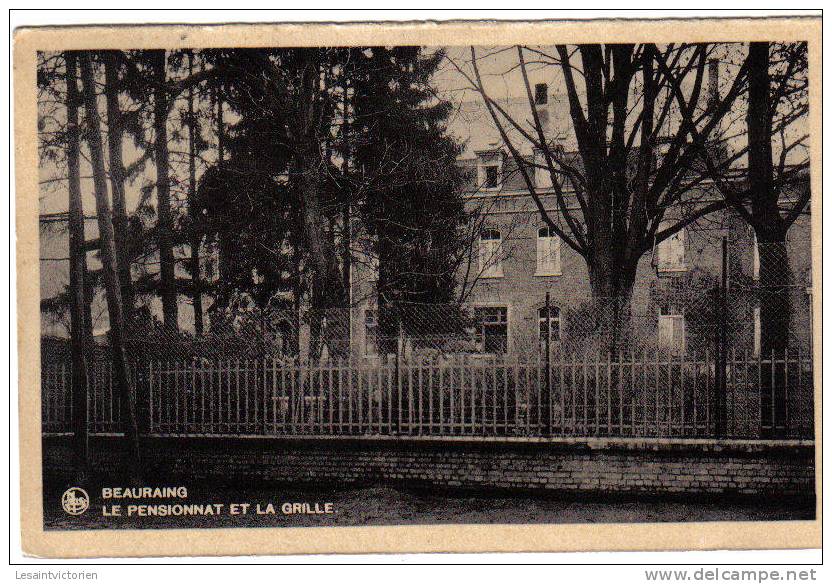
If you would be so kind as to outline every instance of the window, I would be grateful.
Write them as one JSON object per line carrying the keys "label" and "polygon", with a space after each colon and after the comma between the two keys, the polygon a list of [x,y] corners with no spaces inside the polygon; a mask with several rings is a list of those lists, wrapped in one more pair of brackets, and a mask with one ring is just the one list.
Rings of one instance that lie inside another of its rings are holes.
{"label": "window", "polygon": [[506,307],[477,307],[475,310],[475,319],[477,324],[476,333],[476,341],[480,352],[487,353],[505,353],[507,350],[507,341],[508,337],[507,332],[508,320]]}
{"label": "window", "polygon": [[480,272],[482,277],[503,277],[502,258],[501,235],[498,229],[491,228],[483,230],[480,238],[479,255],[479,262]]}
{"label": "window", "polygon": [[479,158],[478,163],[478,183],[483,190],[496,190],[502,187],[502,176],[503,156],[502,152],[490,150],[477,153]]}
{"label": "window", "polygon": [[[685,241],[686,237],[685,228],[681,230],[657,244],[657,265],[660,272],[686,271],[686,264]],[[660,226],[660,230],[664,228]]]}
{"label": "window", "polygon": [[685,325],[684,316],[681,311],[671,304],[666,304],[659,307],[658,328],[658,342],[660,346],[678,353],[683,353],[685,349]]}
{"label": "window", "polygon": [[548,103],[548,87],[546,83],[539,83],[535,85],[535,105],[544,105]]}
{"label": "window", "polygon": [[536,270],[535,275],[540,276],[546,276],[561,275],[561,266],[560,239],[551,227],[546,226],[538,229],[537,245],[536,250]]}
{"label": "window", "polygon": [[364,314],[365,334],[365,355],[370,356],[374,356],[378,354],[378,326],[377,313],[375,309],[366,309]]}
{"label": "window", "polygon": [[752,274],[754,280],[759,280],[760,268],[760,261],[759,248],[756,233],[753,233],[752,236],[753,240],[752,247]]}
{"label": "window", "polygon": [[498,169],[497,165],[488,165],[484,167],[485,175],[484,188],[491,189],[496,189],[499,185],[499,180]]}
{"label": "window", "polygon": [[561,320],[559,307],[550,306],[547,313],[546,307],[538,309],[539,333],[539,339],[544,342],[548,331],[550,341],[559,341],[561,338]]}

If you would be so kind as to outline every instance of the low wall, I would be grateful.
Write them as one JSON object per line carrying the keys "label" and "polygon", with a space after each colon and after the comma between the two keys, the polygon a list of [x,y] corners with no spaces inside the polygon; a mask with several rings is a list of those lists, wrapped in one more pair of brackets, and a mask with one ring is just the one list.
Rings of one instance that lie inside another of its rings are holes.
{"label": "low wall", "polygon": [[[148,478],[158,477],[168,485],[176,477],[188,483],[204,480],[354,485],[380,484],[471,489],[503,489],[590,494],[783,496],[804,498],[814,496],[814,446],[812,442],[604,439],[518,439],[514,440],[379,438],[219,438],[145,437],[142,443],[144,468]],[[110,478],[118,476],[124,460],[122,438],[97,436],[91,438],[91,456],[94,473]],[[70,436],[45,436],[43,440],[45,478],[63,478],[71,475],[72,449]]]}

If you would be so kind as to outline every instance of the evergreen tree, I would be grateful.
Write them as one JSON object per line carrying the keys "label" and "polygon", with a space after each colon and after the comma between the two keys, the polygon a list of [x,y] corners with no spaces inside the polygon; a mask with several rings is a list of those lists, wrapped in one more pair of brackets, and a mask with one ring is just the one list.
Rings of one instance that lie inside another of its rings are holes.
{"label": "evergreen tree", "polygon": [[460,226],[467,221],[460,186],[464,176],[455,161],[460,147],[446,132],[446,124],[452,105],[437,99],[430,80],[444,56],[441,51],[426,55],[420,47],[373,48],[356,52],[353,104],[355,120],[352,127],[355,167],[361,170],[351,182],[361,181],[364,192],[360,205],[362,219],[375,242],[379,262],[378,289],[381,335],[388,338],[395,335],[393,311],[403,311],[402,302],[434,303],[452,303],[456,286],[456,250],[462,244]]}

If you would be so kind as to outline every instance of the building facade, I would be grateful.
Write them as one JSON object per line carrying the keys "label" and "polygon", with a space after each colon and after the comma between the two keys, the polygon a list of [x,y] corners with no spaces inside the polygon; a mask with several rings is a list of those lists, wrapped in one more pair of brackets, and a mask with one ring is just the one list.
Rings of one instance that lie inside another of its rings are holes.
{"label": "building facade", "polygon": [[[464,194],[470,217],[478,223],[479,235],[472,243],[471,262],[456,275],[461,287],[460,301],[466,306],[471,321],[465,332],[472,340],[463,350],[484,353],[537,353],[543,348],[548,333],[551,347],[572,350],[598,349],[599,325],[620,302],[616,299],[599,299],[592,296],[586,260],[547,226],[514,161],[480,104],[463,103],[451,129],[466,146],[458,161],[469,178]],[[811,249],[809,208],[790,229],[787,240],[791,279],[781,283],[759,282],[759,249],[752,229],[736,212],[726,208],[698,219],[668,239],[654,244],[641,258],[621,334],[624,348],[662,348],[678,354],[711,351],[718,331],[724,326],[731,349],[759,355],[761,330],[758,294],[761,286],[776,284],[788,296],[791,315],[787,332],[791,343],[808,348],[811,342]],[[378,314],[374,298],[374,262],[370,257],[354,271],[351,337],[357,354],[376,355]],[[545,82],[535,87],[538,114],[548,134],[561,146],[562,156],[577,156],[562,96],[550,95]],[[719,193],[705,182],[681,197],[675,206],[664,211],[668,221],[684,216],[687,207],[721,199]],[[539,170],[531,177],[540,202],[553,222],[564,224],[548,174]],[[529,118],[527,99],[507,99],[502,107],[519,113],[517,120]],[[726,306],[722,310],[717,290],[722,284],[725,262]],[[566,192],[566,205],[579,216],[578,201]],[[532,162],[541,154],[530,150],[520,153]]]}

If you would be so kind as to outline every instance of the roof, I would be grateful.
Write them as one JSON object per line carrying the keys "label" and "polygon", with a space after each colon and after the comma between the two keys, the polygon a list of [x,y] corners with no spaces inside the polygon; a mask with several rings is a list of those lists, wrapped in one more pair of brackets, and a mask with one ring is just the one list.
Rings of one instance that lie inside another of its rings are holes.
{"label": "roof", "polygon": [[[448,126],[449,133],[464,144],[464,149],[459,158],[463,160],[476,158],[476,152],[498,149],[504,146],[503,142],[490,114],[481,99],[462,101],[451,115]],[[548,114],[549,122],[548,138],[562,145],[566,151],[577,150],[565,96],[560,94],[551,94],[547,105],[542,106]],[[498,105],[519,125],[533,135],[536,133],[529,103],[527,97],[515,97],[497,100]],[[532,145],[508,122],[503,120],[506,132],[513,145],[524,155],[532,155]]]}

